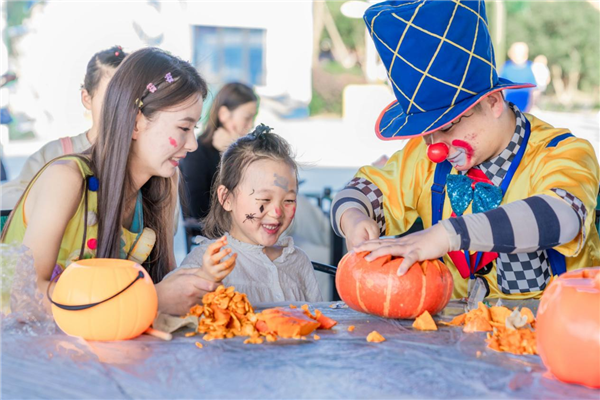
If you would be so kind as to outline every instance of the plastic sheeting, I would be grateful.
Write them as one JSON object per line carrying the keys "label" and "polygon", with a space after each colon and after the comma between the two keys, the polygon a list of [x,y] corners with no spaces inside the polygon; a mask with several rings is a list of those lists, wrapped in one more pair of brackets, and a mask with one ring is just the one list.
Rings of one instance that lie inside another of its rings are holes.
{"label": "plastic sheeting", "polygon": [[[107,399],[136,398],[428,398],[599,398],[600,392],[580,386],[565,384],[545,376],[545,370],[538,356],[519,356],[495,352],[485,346],[485,333],[464,334],[459,327],[442,327],[436,332],[419,332],[411,328],[412,321],[388,320],[359,313],[347,308],[331,309],[328,303],[310,304],[340,323],[330,331],[317,331],[322,340],[316,341],[310,336],[305,340],[281,339],[277,342],[258,345],[243,344],[243,338],[205,342],[201,350],[193,344],[201,337],[184,337],[185,330],[176,332],[172,341],[166,342],[144,335],[134,340],[119,342],[89,342],[62,334],[18,329],[19,323],[5,319],[2,332],[2,379],[1,398],[6,399],[41,398],[84,398]],[[439,318],[446,319],[463,311],[463,304],[452,302]],[[387,340],[381,343],[367,343],[365,337],[373,330],[380,332]],[[524,302],[535,311],[535,302]],[[357,326],[353,332],[346,331],[349,325]]]}
{"label": "plastic sheeting", "polygon": [[[485,333],[464,334],[461,328],[440,326],[437,332],[422,332],[411,329],[412,321],[390,320],[356,312],[348,308],[329,308],[330,303],[310,304],[340,323],[330,331],[317,330],[321,340],[315,341],[311,335],[305,340],[281,339],[276,342],[259,345],[243,344],[243,338],[203,342],[204,348],[194,346],[201,336],[185,337],[186,329],[176,332],[172,341],[167,342],[145,335],[134,340],[118,342],[90,342],[63,334],[46,312],[36,288],[33,260],[25,247],[0,245],[2,253],[2,297],[6,302],[10,294],[11,314],[2,316],[0,399],[44,398],[77,399],[242,398],[563,398],[599,399],[600,391],[562,383],[548,377],[539,357],[498,353],[486,347]],[[447,320],[464,311],[464,304],[453,301],[436,320]],[[388,340],[381,343],[367,343],[366,336],[375,329]],[[506,306],[526,305],[536,312],[537,301],[527,301],[519,303],[506,302]],[[258,309],[288,304],[254,305]],[[353,332],[346,330],[351,324],[356,326]]]}

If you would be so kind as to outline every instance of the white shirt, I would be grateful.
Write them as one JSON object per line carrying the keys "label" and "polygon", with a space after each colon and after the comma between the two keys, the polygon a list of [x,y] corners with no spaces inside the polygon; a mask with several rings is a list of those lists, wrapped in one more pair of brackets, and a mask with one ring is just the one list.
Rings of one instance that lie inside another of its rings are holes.
{"label": "white shirt", "polygon": [[[237,240],[227,233],[227,248],[231,248],[237,255],[236,265],[232,272],[222,281],[225,286],[234,286],[237,292],[246,293],[252,305],[267,302],[296,301],[319,302],[322,298],[310,259],[302,250],[294,246],[293,238],[286,236],[281,236],[276,245],[283,247],[282,254],[272,262],[263,251],[264,246],[245,243]],[[215,241],[199,236],[197,242],[198,246],[192,250],[184,260],[179,268],[197,268],[201,266],[204,253],[208,246]]]}
{"label": "white shirt", "polygon": [[[19,174],[15,179],[5,183],[0,187],[1,197],[1,210],[12,210],[15,206],[26,189],[29,183],[40,170],[50,161],[65,154],[63,148],[60,138],[47,143],[36,152],[32,154],[28,157]],[[70,137],[73,149],[73,153],[80,153],[91,147],[91,144],[87,138],[87,131],[76,136]]]}

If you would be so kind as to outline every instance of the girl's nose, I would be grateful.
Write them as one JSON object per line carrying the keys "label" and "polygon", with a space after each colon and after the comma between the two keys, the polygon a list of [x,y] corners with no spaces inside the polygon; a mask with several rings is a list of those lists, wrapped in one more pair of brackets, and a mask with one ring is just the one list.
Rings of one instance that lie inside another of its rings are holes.
{"label": "girl's nose", "polygon": [[273,209],[273,212],[276,217],[280,217],[282,214],[281,208],[279,206],[275,206]]}

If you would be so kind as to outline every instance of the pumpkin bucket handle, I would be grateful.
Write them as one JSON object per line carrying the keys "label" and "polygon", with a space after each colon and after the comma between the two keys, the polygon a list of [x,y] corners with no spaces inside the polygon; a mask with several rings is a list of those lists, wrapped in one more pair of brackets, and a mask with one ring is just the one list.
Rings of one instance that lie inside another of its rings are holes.
{"label": "pumpkin bucket handle", "polygon": [[75,311],[88,309],[108,301],[114,298],[122,293],[129,288],[138,280],[144,278],[144,273],[140,270],[138,274],[130,284],[120,291],[112,296],[104,300],[94,303],[83,305],[64,305],[56,302],[51,298],[49,290],[52,283],[58,279],[61,275],[57,275],[50,283],[47,288],[47,296],[50,302],[56,306],[62,309],[71,311]]}

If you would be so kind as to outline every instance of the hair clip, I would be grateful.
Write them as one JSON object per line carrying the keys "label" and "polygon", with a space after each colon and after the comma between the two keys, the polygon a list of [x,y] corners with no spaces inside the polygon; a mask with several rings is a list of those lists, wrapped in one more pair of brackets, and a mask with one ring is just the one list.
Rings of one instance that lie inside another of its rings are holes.
{"label": "hair clip", "polygon": [[138,97],[135,101],[135,103],[138,107],[139,108],[141,109],[143,105],[143,103]]}
{"label": "hair clip", "polygon": [[149,83],[146,88],[147,88],[150,93],[152,93],[156,92],[157,88],[156,87],[153,83]]}
{"label": "hair clip", "polygon": [[114,55],[118,57],[119,56],[119,52],[117,50],[114,54],[116,54]]}
{"label": "hair clip", "polygon": [[258,125],[250,135],[254,136],[254,138],[259,139],[264,137],[273,130],[269,127],[262,123]]}
{"label": "hair clip", "polygon": [[171,74],[170,72],[166,74],[164,78],[165,78],[165,79],[168,83],[172,83],[174,80],[174,79]]}

